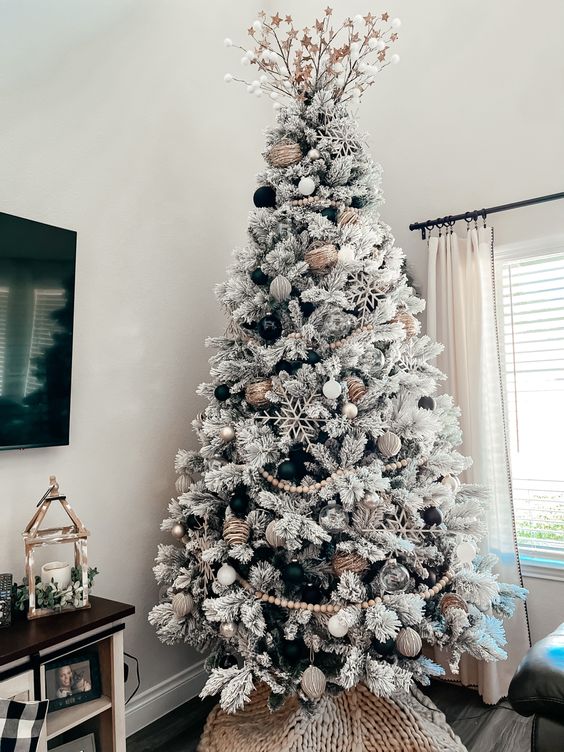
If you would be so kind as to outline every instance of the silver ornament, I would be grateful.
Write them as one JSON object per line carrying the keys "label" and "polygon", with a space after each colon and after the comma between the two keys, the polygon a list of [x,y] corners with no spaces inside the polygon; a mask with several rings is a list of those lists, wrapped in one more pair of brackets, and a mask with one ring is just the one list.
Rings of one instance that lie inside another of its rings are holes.
{"label": "silver ornament", "polygon": [[379,572],[379,580],[382,592],[394,593],[404,591],[408,587],[410,580],[410,576],[408,570],[394,559],[389,559]]}
{"label": "silver ornament", "polygon": [[358,414],[358,408],[355,404],[351,402],[346,402],[342,407],[341,411],[343,416],[348,419],[352,420],[356,418]]}
{"label": "silver ornament", "polygon": [[376,348],[372,351],[372,359],[373,357],[375,367],[379,369],[383,367],[385,363],[385,358],[384,353],[380,350]]}
{"label": "silver ornament", "polygon": [[270,284],[270,293],[277,302],[281,302],[288,299],[290,296],[292,288],[291,284],[287,278],[283,275],[279,275],[274,278]]}
{"label": "silver ornament", "polygon": [[189,474],[181,473],[177,478],[175,482],[175,486],[178,493],[181,494],[187,493],[190,489],[193,480]]}
{"label": "silver ornament", "polygon": [[326,678],[323,672],[318,668],[312,665],[305,669],[300,681],[301,688],[303,692],[308,698],[313,700],[321,698],[325,692],[326,686]]}
{"label": "silver ornament", "polygon": [[367,509],[374,510],[378,508],[380,504],[379,498],[373,494],[367,493],[363,498],[361,502],[362,506]]}
{"label": "silver ornament", "polygon": [[411,658],[417,657],[421,651],[422,647],[422,641],[420,635],[410,627],[406,627],[399,630],[398,634],[396,637],[396,648],[401,655]]}
{"label": "silver ornament", "polygon": [[277,533],[275,529],[276,521],[272,520],[267,526],[265,533],[266,539],[270,546],[274,548],[283,547],[285,544],[285,539]]}
{"label": "silver ornament", "polygon": [[172,608],[177,618],[182,619],[193,610],[194,602],[192,596],[188,593],[179,592],[174,595],[172,599]]}
{"label": "silver ornament", "polygon": [[401,448],[401,440],[394,432],[387,431],[378,438],[377,445],[379,450],[384,457],[389,458],[398,454]]}
{"label": "silver ornament", "polygon": [[182,523],[175,523],[171,529],[171,533],[173,537],[180,540],[186,535],[186,529]]}
{"label": "silver ornament", "polygon": [[317,160],[321,158],[321,154],[319,150],[317,148],[313,148],[308,151],[307,156],[309,160],[313,161]]}
{"label": "silver ornament", "polygon": [[233,622],[225,622],[220,624],[219,631],[221,636],[226,639],[230,639],[234,637],[237,633],[237,625]]}
{"label": "silver ornament", "polygon": [[329,504],[322,508],[319,514],[319,523],[327,532],[334,533],[342,532],[348,529],[349,525],[349,515],[343,508],[341,505],[331,501]]}
{"label": "silver ornament", "polygon": [[300,179],[298,186],[298,190],[301,195],[305,196],[309,196],[314,193],[315,189],[315,184],[314,179],[308,176]]}
{"label": "silver ornament", "polygon": [[229,442],[233,440],[235,436],[235,430],[230,426],[223,426],[219,432],[219,438],[224,442]]}

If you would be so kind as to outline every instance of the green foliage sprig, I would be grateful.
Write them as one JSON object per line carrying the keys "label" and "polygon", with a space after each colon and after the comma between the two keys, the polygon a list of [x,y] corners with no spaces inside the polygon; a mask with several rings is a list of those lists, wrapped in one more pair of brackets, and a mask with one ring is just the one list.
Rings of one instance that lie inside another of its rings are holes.
{"label": "green foliage sprig", "polygon": [[[67,588],[60,589],[52,579],[50,583],[42,583],[39,576],[35,576],[35,591],[36,607],[41,608],[46,608],[58,611],[66,607],[80,608],[83,604],[84,589],[82,583],[82,569],[74,566],[71,570],[71,581]],[[15,610],[24,611],[29,607],[29,584],[25,576],[21,585],[13,584],[13,601]],[[97,568],[88,568],[88,591],[92,588],[94,577],[99,573]]]}

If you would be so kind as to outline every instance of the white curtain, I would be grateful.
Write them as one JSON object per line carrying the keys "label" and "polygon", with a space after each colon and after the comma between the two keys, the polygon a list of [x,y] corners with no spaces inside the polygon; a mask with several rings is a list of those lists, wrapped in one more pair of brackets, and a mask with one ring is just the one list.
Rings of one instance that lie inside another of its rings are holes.
{"label": "white curtain", "polygon": [[[473,465],[460,480],[487,486],[491,495],[487,511],[487,535],[482,545],[482,551],[496,554],[500,560],[497,569],[500,581],[522,585],[516,541],[511,489],[509,446],[506,426],[498,330],[496,322],[496,308],[492,228],[470,227],[464,239],[453,232],[430,237],[429,244],[427,311],[428,335],[445,345],[445,349],[437,360],[437,365],[448,377],[443,390],[452,394],[462,413],[461,422],[464,439],[461,452],[473,458]],[[477,687],[485,702],[494,703],[506,695],[509,683],[519,662],[530,646],[526,608],[520,603],[513,618],[505,622],[508,660],[495,663],[480,662],[466,656],[461,664],[460,675],[456,678],[466,685]]]}

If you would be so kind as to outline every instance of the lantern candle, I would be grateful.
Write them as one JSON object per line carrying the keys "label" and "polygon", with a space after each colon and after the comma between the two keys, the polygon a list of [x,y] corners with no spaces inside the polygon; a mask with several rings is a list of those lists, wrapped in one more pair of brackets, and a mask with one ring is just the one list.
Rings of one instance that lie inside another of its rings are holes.
{"label": "lantern candle", "polygon": [[67,563],[58,561],[55,561],[44,564],[41,569],[41,582],[44,584],[50,584],[53,580],[58,590],[64,590],[70,585],[71,579],[71,565]]}

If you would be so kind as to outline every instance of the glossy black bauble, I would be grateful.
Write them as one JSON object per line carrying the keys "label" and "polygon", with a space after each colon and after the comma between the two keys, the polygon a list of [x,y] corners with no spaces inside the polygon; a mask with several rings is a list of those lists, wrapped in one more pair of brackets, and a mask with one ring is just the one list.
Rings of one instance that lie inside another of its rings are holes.
{"label": "glossy black bauble", "polygon": [[268,276],[263,272],[261,268],[257,268],[252,272],[250,276],[252,281],[257,285],[263,286],[268,284],[269,280]]}
{"label": "glossy black bauble", "polygon": [[290,460],[286,460],[279,465],[277,474],[279,479],[284,480],[290,481],[295,479],[298,472],[298,468],[296,465],[296,463]]}
{"label": "glossy black bauble", "polygon": [[332,207],[327,207],[321,211],[321,215],[326,218],[330,221],[335,223],[337,220],[337,212],[336,208]]}
{"label": "glossy black bauble", "polygon": [[202,527],[202,520],[191,513],[186,519],[184,523],[186,528],[191,530],[195,530]]}
{"label": "glossy black bauble", "polygon": [[299,563],[295,562],[289,562],[283,570],[282,574],[284,581],[288,584],[295,585],[299,585],[303,583],[304,576],[304,572],[303,568]]}
{"label": "glossy black bauble", "polygon": [[424,509],[421,514],[426,526],[432,526],[441,524],[443,521],[443,515],[440,509],[436,507],[429,507]]}
{"label": "glossy black bauble", "polygon": [[306,656],[307,650],[303,640],[298,639],[296,640],[285,640],[281,643],[280,650],[283,657],[290,663],[297,662]]}
{"label": "glossy black bauble", "polygon": [[219,401],[224,401],[228,399],[230,395],[230,390],[227,385],[221,384],[216,387],[214,391],[215,398]]}
{"label": "glossy black bauble", "polygon": [[305,462],[312,461],[313,459],[312,455],[304,449],[301,444],[297,444],[290,448],[289,452],[289,456],[291,460],[297,464],[304,464]]}
{"label": "glossy black bauble", "polygon": [[373,649],[380,655],[385,656],[389,656],[393,654],[395,650],[395,639],[391,638],[383,642],[374,640],[372,644]]}
{"label": "glossy black bauble", "polygon": [[434,410],[435,406],[435,402],[433,398],[429,396],[424,396],[419,399],[418,403],[418,407],[429,410]]}
{"label": "glossy black bauble", "polygon": [[428,587],[433,587],[436,585],[438,578],[437,574],[433,571],[432,570],[428,570],[429,572],[428,576],[424,579],[421,581]]}
{"label": "glossy black bauble", "polygon": [[317,443],[323,444],[327,442],[329,438],[329,434],[325,431],[321,430],[318,435],[317,439]]}
{"label": "glossy black bauble", "polygon": [[216,662],[217,667],[226,669],[237,665],[237,659],[233,655],[229,654],[225,654],[218,658]]}
{"label": "glossy black bauble", "polygon": [[308,317],[314,312],[315,308],[315,304],[311,302],[299,300],[299,306],[302,313],[304,317]]}
{"label": "glossy black bauble", "polygon": [[302,365],[301,361],[297,361],[291,362],[287,360],[283,359],[276,364],[274,368],[275,372],[278,374],[282,371],[286,371],[290,375],[294,374]]}
{"label": "glossy black bauble", "polygon": [[280,321],[274,314],[268,314],[259,320],[257,327],[259,335],[265,340],[271,342],[279,338],[282,332],[282,326]]}
{"label": "glossy black bauble", "polygon": [[253,199],[254,205],[258,208],[270,208],[275,206],[276,202],[276,191],[270,186],[261,186],[254,192]]}
{"label": "glossy black bauble", "polygon": [[313,350],[309,350],[307,353],[306,359],[308,364],[313,365],[317,364],[321,361],[321,357],[320,356],[317,352]]}
{"label": "glossy black bauble", "polygon": [[306,603],[317,604],[321,602],[322,598],[322,594],[318,587],[310,583],[303,584],[301,591],[301,597],[302,601]]}
{"label": "glossy black bauble", "polygon": [[351,203],[352,208],[356,208],[358,209],[362,208],[367,205],[368,199],[365,197],[353,197]]}
{"label": "glossy black bauble", "polygon": [[244,490],[238,489],[230,499],[229,505],[234,514],[239,515],[243,515],[247,513],[249,506],[249,499]]}

